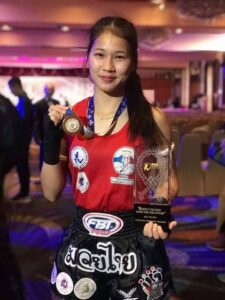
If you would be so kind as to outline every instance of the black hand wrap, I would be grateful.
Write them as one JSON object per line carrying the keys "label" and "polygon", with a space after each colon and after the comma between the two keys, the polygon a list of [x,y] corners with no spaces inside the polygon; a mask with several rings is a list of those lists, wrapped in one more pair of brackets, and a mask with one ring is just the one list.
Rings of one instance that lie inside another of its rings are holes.
{"label": "black hand wrap", "polygon": [[48,164],[53,165],[57,164],[59,162],[60,148],[60,142],[63,135],[63,132],[59,125],[55,126],[51,119],[50,119],[48,114],[47,113],[44,117],[43,121],[44,135],[44,162]]}

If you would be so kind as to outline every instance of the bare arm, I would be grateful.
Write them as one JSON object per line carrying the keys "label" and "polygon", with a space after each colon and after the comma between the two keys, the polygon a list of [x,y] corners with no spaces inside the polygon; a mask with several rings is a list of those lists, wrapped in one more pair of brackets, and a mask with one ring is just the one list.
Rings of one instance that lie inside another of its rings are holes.
{"label": "bare arm", "polygon": [[44,195],[44,197],[50,201],[54,201],[58,199],[61,195],[64,189],[66,182],[66,170],[67,168],[65,162],[60,161],[58,164],[54,165],[50,165],[46,163],[44,163],[42,168],[41,175],[41,182]]}

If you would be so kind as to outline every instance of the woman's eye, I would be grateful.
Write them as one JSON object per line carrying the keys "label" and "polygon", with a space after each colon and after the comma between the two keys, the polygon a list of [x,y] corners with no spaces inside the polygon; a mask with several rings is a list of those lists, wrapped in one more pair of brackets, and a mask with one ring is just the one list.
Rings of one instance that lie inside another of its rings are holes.
{"label": "woman's eye", "polygon": [[119,55],[118,54],[115,58],[118,60],[122,60],[125,59],[125,56]]}
{"label": "woman's eye", "polygon": [[101,58],[104,56],[103,53],[98,52],[93,55],[95,56]]}

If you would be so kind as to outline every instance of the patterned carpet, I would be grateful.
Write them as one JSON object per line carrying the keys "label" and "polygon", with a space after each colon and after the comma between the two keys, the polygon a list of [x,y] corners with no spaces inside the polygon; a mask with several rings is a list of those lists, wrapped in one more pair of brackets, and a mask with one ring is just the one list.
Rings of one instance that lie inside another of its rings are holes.
{"label": "patterned carpet", "polygon": [[[52,203],[43,198],[40,184],[34,175],[31,179],[31,196],[33,200],[30,204],[13,204],[6,200],[1,206],[1,216],[0,273],[0,300],[51,300],[49,285],[49,280],[53,257],[63,234],[66,228],[73,218],[74,207],[70,197],[70,185],[67,186],[62,198],[58,202]],[[173,205],[173,213],[179,225],[166,242],[167,249],[173,271],[175,288],[180,299],[185,300],[215,300],[225,299],[225,285],[216,278],[217,273],[225,272],[225,252],[216,252],[209,250],[205,242],[216,237],[215,224],[218,197],[187,197],[175,199]],[[15,195],[18,190],[18,178],[13,170],[7,177],[5,189],[8,197]]]}
{"label": "patterned carpet", "polygon": [[212,251],[206,247],[206,242],[215,238],[217,234],[215,230],[216,222],[216,214],[218,202],[218,197],[184,197],[173,200],[173,211],[175,218],[179,224],[177,228],[166,242],[168,252],[173,270],[176,289],[178,294],[181,299],[199,299],[207,300],[216,299],[220,300],[225,299],[225,283],[221,283],[216,276],[220,273],[225,272],[225,252],[220,252]]}

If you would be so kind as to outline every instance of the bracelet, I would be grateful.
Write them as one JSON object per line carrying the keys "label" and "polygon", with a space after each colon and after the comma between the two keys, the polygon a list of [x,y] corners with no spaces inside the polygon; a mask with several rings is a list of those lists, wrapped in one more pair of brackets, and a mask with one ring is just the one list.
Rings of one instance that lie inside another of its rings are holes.
{"label": "bracelet", "polygon": [[60,154],[59,159],[60,161],[67,162],[68,161],[68,157],[65,155]]}

